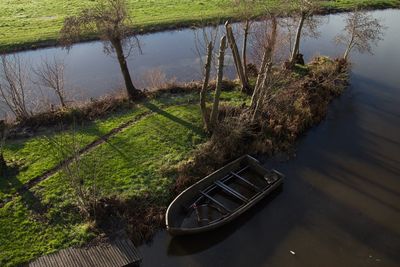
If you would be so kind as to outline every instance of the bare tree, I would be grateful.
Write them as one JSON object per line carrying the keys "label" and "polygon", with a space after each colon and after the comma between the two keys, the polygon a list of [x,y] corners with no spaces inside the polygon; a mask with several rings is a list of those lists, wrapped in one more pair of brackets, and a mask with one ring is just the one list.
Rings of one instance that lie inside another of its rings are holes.
{"label": "bare tree", "polygon": [[[202,68],[202,72],[203,80],[202,87],[200,93],[200,104],[204,126],[207,131],[210,129],[210,123],[209,116],[206,103],[207,94],[207,90],[209,86],[210,77],[212,68],[214,64],[214,53],[213,53],[215,45],[218,35],[218,27],[205,27],[205,23],[203,23],[203,28],[195,30],[194,34],[195,36],[195,50],[200,60]],[[203,60],[204,54],[206,54],[205,63]]]}
{"label": "bare tree", "polygon": [[271,15],[270,31],[265,39],[265,43],[263,47],[264,48],[263,57],[256,83],[251,100],[251,109],[257,110],[257,106],[259,106],[259,101],[264,93],[264,92],[268,86],[269,77],[271,74],[273,63],[273,57],[275,49],[277,39],[278,31],[278,27],[277,18],[275,15]]}
{"label": "bare tree", "polygon": [[58,98],[62,107],[62,108],[66,108],[66,98],[64,78],[64,71],[65,65],[63,61],[54,57],[52,61],[48,60],[49,59],[42,60],[38,67],[33,69],[33,73],[35,74],[37,79],[35,83],[40,86],[43,86],[50,89],[54,91]]}
{"label": "bare tree", "polygon": [[237,72],[238,75],[242,86],[242,91],[249,92],[250,88],[249,84],[248,79],[245,75],[244,70],[244,66],[241,59],[237,45],[236,40],[234,36],[231,24],[230,24],[228,20],[225,24],[227,38],[230,48],[231,48],[234,61]]}
{"label": "bare tree", "polygon": [[316,22],[311,20],[313,18],[313,14],[320,8],[320,0],[285,0],[289,5],[289,7],[295,17],[298,17],[298,24],[294,41],[290,58],[290,64],[293,65],[298,57],[300,53],[300,43],[303,29],[308,20],[311,26],[310,28],[316,27]]}
{"label": "bare tree", "polygon": [[207,110],[206,101],[207,90],[209,83],[211,69],[211,65],[213,48],[212,42],[209,42],[207,50],[207,54],[206,63],[204,66],[204,73],[205,71],[202,87],[200,94],[200,104],[202,115],[204,125],[207,130],[210,128],[210,124]]}
{"label": "bare tree", "polygon": [[62,172],[67,182],[68,186],[72,189],[75,196],[75,203],[83,215],[89,218],[95,218],[97,204],[100,198],[100,191],[98,185],[99,178],[102,174],[101,161],[103,157],[86,157],[89,155],[81,155],[82,142],[77,133],[75,123],[72,129],[70,135],[61,135],[58,137],[47,137],[48,142],[50,143],[54,153],[60,162],[62,162]]}
{"label": "bare tree", "polygon": [[210,126],[213,131],[216,126],[218,116],[219,104],[220,97],[222,86],[223,73],[226,44],[226,36],[222,36],[220,43],[220,47],[218,59],[218,65],[217,76],[216,87],[214,96],[214,100],[210,118]]}
{"label": "bare tree", "polygon": [[383,39],[383,32],[385,28],[382,24],[380,20],[375,18],[370,14],[365,11],[355,10],[356,11],[347,14],[345,20],[346,24],[344,28],[343,33],[339,34],[336,38],[336,42],[339,44],[343,44],[347,46],[344,54],[343,59],[347,60],[350,53],[354,48],[361,53],[367,52],[372,54],[372,49],[371,44],[377,45],[378,42]]}
{"label": "bare tree", "polygon": [[[95,6],[89,9],[83,10],[80,15],[68,17],[65,19],[63,27],[60,33],[61,37],[60,40],[63,45],[68,48],[75,42],[82,38],[83,33],[89,33],[96,32],[105,42],[104,51],[109,54],[115,52],[123,75],[128,95],[131,100],[138,98],[143,94],[133,84],[129,71],[126,60],[134,46],[138,46],[140,51],[140,46],[138,40],[135,36],[129,37],[132,33],[129,29],[129,25],[132,25],[127,10],[126,0],[98,0]],[[129,52],[125,55],[124,48],[129,48]]]}
{"label": "bare tree", "polygon": [[242,59],[244,75],[248,81],[248,72],[247,67],[248,63],[247,56],[248,38],[250,33],[253,22],[252,17],[253,17],[257,2],[256,0],[231,0],[234,7],[236,14],[242,22],[243,37],[242,50]]}
{"label": "bare tree", "polygon": [[213,55],[213,48],[214,46],[212,41],[209,42],[207,48],[207,53],[206,62],[204,66],[204,78],[200,95],[200,105],[204,126],[207,131],[211,133],[215,126],[218,114],[219,102],[222,86],[223,73],[225,53],[226,47],[226,36],[222,36],[220,43],[220,49],[218,59],[218,65],[217,74],[216,87],[214,97],[213,108],[212,106],[211,114],[208,113],[206,102],[207,90],[209,83],[211,72],[211,67]]}
{"label": "bare tree", "polygon": [[25,66],[19,56],[15,55],[10,56],[2,55],[1,58],[1,62],[2,72],[0,76],[0,93],[3,99],[2,99],[7,106],[14,115],[16,119],[21,121],[27,119],[31,114],[28,108],[27,103],[28,94],[27,81],[27,75]]}

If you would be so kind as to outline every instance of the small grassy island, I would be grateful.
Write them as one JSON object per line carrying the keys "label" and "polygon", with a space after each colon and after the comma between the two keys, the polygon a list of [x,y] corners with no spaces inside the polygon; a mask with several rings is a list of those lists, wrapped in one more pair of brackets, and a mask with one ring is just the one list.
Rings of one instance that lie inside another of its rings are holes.
{"label": "small grassy island", "polygon": [[[321,6],[313,1],[288,1],[291,12],[280,13],[276,8],[261,17],[257,5],[253,15],[260,17],[260,28],[252,38],[258,38],[257,55],[252,63],[247,57],[246,42],[250,27],[254,27],[248,16],[242,24],[244,44],[240,54],[232,26],[229,21],[225,25],[222,39],[217,38],[216,28],[204,32],[199,57],[205,57],[202,82],[180,83],[167,83],[156,90],[142,91],[134,86],[127,65],[127,45],[132,41],[128,14],[133,5],[139,13],[134,22],[146,29],[162,25],[184,25],[200,19],[213,19],[227,1],[191,1],[191,12],[187,12],[188,1],[157,1],[159,5],[142,1],[104,0],[97,6],[80,12],[93,1],[71,1],[67,7],[62,1],[40,1],[33,9],[21,1],[11,4],[4,0],[0,5],[8,20],[0,45],[0,49],[11,49],[54,39],[60,33],[62,45],[69,48],[77,41],[87,39],[88,29],[97,32],[104,42],[105,51],[116,54],[125,83],[126,95],[114,96],[68,105],[64,98],[63,69],[57,62],[46,62],[35,73],[59,98],[59,106],[37,113],[30,112],[23,99],[22,66],[17,56],[1,55],[2,78],[0,85],[1,95],[16,119],[0,123],[0,266],[17,266],[44,255],[72,246],[82,246],[124,232],[137,244],[150,239],[155,232],[163,227],[165,210],[170,201],[183,190],[206,175],[244,154],[259,155],[273,155],[279,152],[288,152],[303,133],[325,118],[330,102],[341,94],[348,84],[349,70],[348,56],[351,50],[370,51],[370,44],[380,41],[382,27],[377,19],[360,10],[348,14],[344,31],[338,37],[338,41],[348,47],[343,57],[335,59],[319,55],[306,64],[299,48],[304,25],[313,25],[308,32],[315,30],[314,15],[321,11]],[[357,3],[372,7],[397,5],[399,1],[323,1],[322,10],[328,7],[349,8]],[[279,21],[285,14],[291,21],[290,51],[279,61],[277,56],[288,42],[281,34]],[[227,49],[231,50],[238,80],[224,80],[225,57]],[[26,14],[25,9],[33,11],[39,8],[43,12],[21,18],[16,14]],[[223,16],[231,16],[233,11],[225,9]],[[73,15],[63,21],[66,10]],[[34,22],[31,28],[24,25]]]}

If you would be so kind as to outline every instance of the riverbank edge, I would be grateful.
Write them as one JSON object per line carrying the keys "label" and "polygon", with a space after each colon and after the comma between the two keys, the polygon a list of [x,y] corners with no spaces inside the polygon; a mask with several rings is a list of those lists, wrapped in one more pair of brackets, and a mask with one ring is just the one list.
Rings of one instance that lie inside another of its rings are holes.
{"label": "riverbank edge", "polygon": [[[192,164],[196,161],[196,155],[202,154],[207,158],[207,150],[203,150],[206,146],[202,146],[198,149],[194,150],[191,158],[180,163],[172,169],[168,170],[161,170],[167,175],[171,174],[171,177],[178,177],[170,189],[169,199],[163,199],[161,204],[160,200],[150,195],[126,199],[121,199],[117,197],[105,198],[101,200],[96,208],[97,216],[99,216],[96,220],[99,225],[93,229],[94,233],[98,235],[99,239],[92,240],[89,245],[97,242],[101,242],[101,238],[105,233],[112,238],[117,233],[121,231],[121,228],[114,228],[122,224],[115,224],[115,219],[119,219],[123,218],[125,227],[130,237],[137,245],[150,240],[157,231],[164,228],[164,216],[167,202],[175,196],[185,187],[189,186],[199,179],[205,176],[203,174],[209,167],[214,169],[235,158],[235,153],[232,153],[231,158],[215,163],[214,166],[207,166],[208,168],[203,168],[201,172],[197,172],[197,166]],[[303,102],[319,106],[322,109],[312,109],[316,119],[309,123],[306,123],[307,127],[301,130],[295,140],[289,140],[290,147],[295,146],[295,141],[312,127],[316,125],[324,119],[326,110],[332,100],[338,97],[347,86],[347,80],[328,80],[332,86],[337,86],[334,91],[324,91],[324,87],[320,87],[327,79],[321,81],[319,78],[324,76],[319,75],[315,77],[310,73],[310,78],[302,79],[308,75],[301,75],[294,79],[296,86],[292,86],[290,90],[295,90],[307,92],[315,92],[325,100],[321,102],[319,98],[309,98],[310,102]],[[181,94],[187,92],[198,92],[199,88],[197,82],[196,85],[177,87],[167,87],[161,90],[149,93],[148,97],[158,97],[161,93]],[[316,66],[322,68],[327,64],[334,63],[336,67],[339,61],[334,61],[328,58],[320,57],[320,60],[314,60]],[[275,149],[283,152],[287,151],[286,142],[283,142]],[[348,77],[347,63],[344,68],[339,72],[343,73]],[[234,89],[236,82],[228,82],[228,85],[234,85],[229,89]],[[222,117],[225,117],[226,109],[221,108]],[[301,74],[304,69],[300,66],[296,71]],[[285,135],[278,135],[276,139],[285,139]],[[243,109],[245,107],[231,107],[235,110]],[[198,163],[202,161],[202,158],[197,158]],[[266,140],[259,140],[259,145]],[[206,142],[212,141],[211,136]],[[182,178],[190,178],[183,181],[182,183]],[[320,83],[315,84],[314,81],[319,81]],[[257,150],[254,154],[260,154]],[[214,87],[211,84],[210,90]],[[203,164],[208,164],[205,160]]]}
{"label": "riverbank edge", "polygon": [[[64,108],[50,109],[32,115],[26,119],[21,121],[9,121],[6,123],[8,129],[7,134],[7,140],[13,140],[26,138],[30,138],[47,131],[50,129],[54,130],[58,129],[61,123],[65,127],[85,122],[92,122],[96,120],[102,119],[112,114],[125,110],[130,109],[147,101],[167,95],[175,95],[193,93],[199,93],[203,83],[195,81],[181,84],[171,83],[164,84],[164,87],[153,91],[144,91],[141,99],[134,101],[129,100],[127,96],[123,93],[122,94],[108,95],[102,98],[80,103]],[[224,80],[222,86],[223,91],[233,91],[238,85],[237,81]],[[215,87],[215,81],[210,81],[209,90]]]}
{"label": "riverbank edge", "polygon": [[[171,168],[161,171],[166,175],[177,177],[170,189],[170,198],[165,201],[169,203],[184,190],[209,174],[244,154],[263,155],[263,160],[279,153],[287,154],[294,150],[299,139],[306,134],[311,128],[315,127],[325,119],[331,102],[339,97],[349,86],[350,65],[346,61],[339,59],[334,60],[328,57],[321,56],[304,66],[297,65],[294,70],[289,71],[289,73],[302,72],[309,66],[313,65],[322,69],[332,63],[330,73],[334,75],[315,75],[311,71],[306,74],[301,74],[295,78],[289,93],[281,89],[284,99],[288,94],[296,106],[298,100],[304,97],[304,93],[294,96],[290,93],[297,91],[309,92],[309,99],[302,103],[309,103],[303,110],[293,114],[292,119],[296,121],[299,116],[302,127],[298,128],[295,135],[283,133],[281,127],[276,133],[274,128],[270,136],[264,136],[262,130],[257,137],[251,134],[245,137],[253,136],[252,144],[241,144],[240,139],[227,141],[232,138],[224,131],[217,131],[207,138],[205,142],[190,153],[189,158],[180,162]],[[162,229],[165,229],[165,213],[167,208],[166,203],[161,203],[150,195],[143,198],[120,199],[116,196],[108,198],[102,199],[96,209],[99,217],[99,228],[112,237],[119,229],[113,229],[109,220],[113,221],[118,217],[124,218],[128,234],[135,244],[142,244],[146,242],[150,242],[155,234]],[[221,106],[219,120],[227,118],[233,113],[237,116],[242,111],[246,109],[245,104],[240,107]],[[228,131],[234,132],[239,127],[245,128],[249,124],[239,123],[243,125],[232,125]],[[302,117],[301,112],[310,113],[309,121]],[[266,120],[257,124],[261,128],[265,127]],[[240,147],[245,146],[243,150],[235,150],[234,147]],[[220,121],[219,128],[226,128]],[[275,123],[270,127],[279,128]],[[137,211],[131,207],[140,207]],[[221,158],[221,154],[228,156]],[[281,101],[280,104],[288,104]]]}
{"label": "riverbank edge", "polygon": [[[138,30],[132,30],[132,35],[146,35],[154,33],[158,33],[172,31],[177,31],[192,28],[203,27],[205,26],[222,25],[227,19],[234,23],[242,21],[237,17],[228,16],[224,17],[214,17],[198,19],[167,22],[161,22],[156,24],[140,25],[136,25],[135,28],[141,28]],[[61,47],[57,39],[47,39],[45,40],[39,40],[31,42],[21,43],[10,45],[0,45],[0,55],[28,51],[32,51],[40,49],[56,47]],[[377,4],[367,4],[360,7],[363,10],[371,11],[376,10],[396,9],[400,9],[400,3],[396,4],[388,3],[379,3]],[[315,15],[329,15],[348,12],[351,12],[354,7],[350,8],[325,7]],[[88,35],[82,37],[81,41],[74,43],[76,44],[93,42],[101,40],[95,35]],[[255,14],[253,18],[255,20],[262,18],[263,14]]]}

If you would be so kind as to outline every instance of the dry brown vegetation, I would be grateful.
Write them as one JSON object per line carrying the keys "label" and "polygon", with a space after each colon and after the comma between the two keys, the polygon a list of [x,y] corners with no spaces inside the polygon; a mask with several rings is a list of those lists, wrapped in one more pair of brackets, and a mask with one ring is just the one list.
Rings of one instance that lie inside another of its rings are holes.
{"label": "dry brown vegetation", "polygon": [[96,208],[96,217],[97,227],[100,231],[104,231],[107,235],[112,236],[118,234],[122,228],[126,230],[129,236],[136,245],[146,240],[150,240],[154,233],[162,227],[164,222],[164,214],[166,207],[161,205],[154,200],[149,196],[147,197],[134,197],[126,200],[115,197],[100,199]]}
{"label": "dry brown vegetation", "polygon": [[32,115],[22,120],[10,122],[8,123],[9,131],[9,138],[14,138],[23,137],[26,132],[33,134],[35,131],[43,127],[49,127],[62,125],[67,126],[73,123],[78,123],[86,121],[91,121],[122,109],[131,107],[136,104],[130,102],[126,97],[119,95],[114,96],[107,96],[97,100],[93,100],[89,102],[81,103],[76,103],[75,106],[46,111]]}
{"label": "dry brown vegetation", "polygon": [[[323,57],[315,58],[305,69],[299,66],[292,72],[288,74],[289,78],[281,81],[280,85],[273,90],[262,106],[257,120],[252,119],[252,110],[247,107],[227,107],[221,108],[218,125],[209,141],[202,145],[194,151],[191,158],[177,167],[179,175],[173,190],[176,195],[189,185],[230,161],[246,153],[257,154],[272,154],[279,151],[285,151],[291,147],[298,138],[305,130],[318,123],[325,117],[329,103],[336,96],[340,94],[347,84],[347,61],[339,60],[333,61]],[[297,72],[308,72],[303,76],[299,78]],[[275,71],[274,75],[279,75],[281,71]]]}

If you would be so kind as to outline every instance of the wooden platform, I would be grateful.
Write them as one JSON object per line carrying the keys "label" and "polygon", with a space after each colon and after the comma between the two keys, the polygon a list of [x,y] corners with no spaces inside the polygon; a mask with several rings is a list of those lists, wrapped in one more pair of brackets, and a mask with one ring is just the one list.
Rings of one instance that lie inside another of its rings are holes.
{"label": "wooden platform", "polygon": [[32,262],[27,266],[36,267],[89,267],[100,266],[105,267],[136,266],[142,261],[142,257],[131,241],[128,239],[118,239],[108,244],[104,244],[87,248],[71,248],[65,249],[53,254],[43,256]]}

